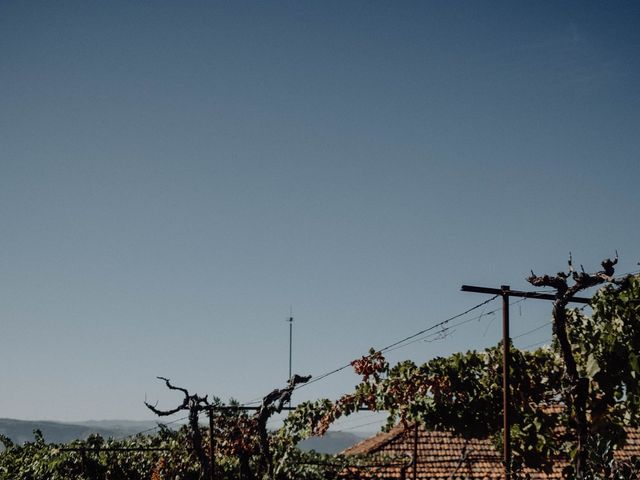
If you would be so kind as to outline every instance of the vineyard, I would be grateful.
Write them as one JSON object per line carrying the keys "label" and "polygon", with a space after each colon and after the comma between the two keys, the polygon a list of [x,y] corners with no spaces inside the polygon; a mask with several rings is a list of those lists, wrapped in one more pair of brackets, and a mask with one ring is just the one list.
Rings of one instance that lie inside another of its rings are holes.
{"label": "vineyard", "polygon": [[[123,440],[105,439],[97,435],[89,437],[86,441],[77,441],[67,444],[49,444],[36,430],[34,441],[15,446],[8,438],[0,438],[6,449],[0,456],[0,479],[49,479],[53,480],[74,479],[151,480],[170,479],[192,480],[203,478],[201,464],[189,447],[190,443],[188,426],[176,431],[162,426],[154,435],[139,435]],[[346,462],[331,456],[303,452],[282,443],[276,448],[287,456],[278,471],[279,478],[321,479],[336,478],[339,472],[346,466]],[[256,471],[258,467],[252,459],[247,466],[249,473],[241,472],[241,461],[238,456],[225,455],[224,450],[215,454],[214,462],[215,466],[214,477],[221,480],[242,478],[249,479],[259,477],[249,472]],[[206,437],[206,428],[202,433]]]}

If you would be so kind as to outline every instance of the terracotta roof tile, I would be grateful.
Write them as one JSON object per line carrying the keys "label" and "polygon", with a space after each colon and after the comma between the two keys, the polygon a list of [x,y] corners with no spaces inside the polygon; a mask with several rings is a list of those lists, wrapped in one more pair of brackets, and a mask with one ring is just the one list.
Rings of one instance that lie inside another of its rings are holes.
{"label": "terracotta roof tile", "polygon": [[[416,467],[417,478],[423,480],[456,478],[467,479],[502,479],[503,473],[500,452],[496,451],[490,439],[465,439],[448,432],[428,431],[419,426],[418,432],[417,463]],[[344,455],[360,455],[369,454],[392,459],[403,459],[408,462],[413,457],[415,432],[413,426],[406,428],[400,424],[387,433],[380,433],[353,446],[343,452]],[[530,474],[532,480],[558,480],[562,478],[562,472],[567,460],[559,457],[549,472],[544,472],[526,468],[523,473]],[[615,454],[616,458],[629,458],[633,456],[640,456],[640,430],[627,429],[628,438],[626,446]],[[373,476],[390,479],[401,478],[401,466],[394,465],[377,467],[359,475],[364,478]],[[408,466],[406,470],[406,478],[412,478],[414,466]]]}

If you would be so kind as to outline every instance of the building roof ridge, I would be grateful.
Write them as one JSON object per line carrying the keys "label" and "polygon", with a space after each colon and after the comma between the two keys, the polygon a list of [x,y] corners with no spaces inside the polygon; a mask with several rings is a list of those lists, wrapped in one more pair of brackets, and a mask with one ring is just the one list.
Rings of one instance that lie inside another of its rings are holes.
{"label": "building roof ridge", "polygon": [[387,432],[378,432],[375,436],[367,438],[338,453],[341,455],[357,455],[361,453],[366,453],[374,449],[380,448],[401,436],[407,431],[409,427],[414,427],[415,422],[405,425],[401,422],[400,422]]}

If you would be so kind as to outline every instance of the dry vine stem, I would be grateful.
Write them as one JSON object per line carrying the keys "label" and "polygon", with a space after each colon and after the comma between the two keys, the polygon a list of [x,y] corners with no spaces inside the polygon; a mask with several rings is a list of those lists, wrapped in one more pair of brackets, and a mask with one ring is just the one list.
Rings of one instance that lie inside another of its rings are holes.
{"label": "dry vine stem", "polygon": [[[589,432],[588,427],[586,406],[589,388],[589,379],[580,376],[567,334],[567,315],[566,308],[572,297],[584,290],[600,284],[617,282],[613,277],[618,259],[617,253],[613,260],[607,259],[602,262],[602,270],[591,274],[586,273],[581,265],[581,272],[575,271],[570,253],[568,264],[570,270],[566,273],[561,271],[554,276],[545,275],[537,276],[533,273],[526,281],[537,287],[550,287],[556,290],[556,298],[553,305],[553,330],[559,344],[565,367],[565,373],[571,386],[571,390],[568,399],[570,403],[567,407],[572,407],[578,441],[576,468],[576,478],[580,479],[584,478],[587,458],[587,441]],[[573,279],[573,284],[569,285],[568,279]]]}
{"label": "dry vine stem", "polygon": [[199,427],[199,413],[209,408],[210,404],[208,400],[208,395],[201,397],[196,394],[190,395],[187,389],[181,387],[177,387],[171,384],[169,379],[164,377],[158,377],[158,379],[163,380],[169,389],[183,392],[184,396],[182,404],[170,410],[160,410],[154,405],[144,402],[147,407],[158,416],[168,416],[184,410],[189,411],[189,437],[193,451],[198,459],[201,466],[201,470],[204,478],[209,478],[209,463],[202,441],[202,434]]}
{"label": "dry vine stem", "polygon": [[266,467],[268,478],[273,478],[273,461],[270,450],[266,425],[269,418],[275,413],[280,413],[286,404],[290,402],[291,396],[293,391],[298,384],[305,383],[311,379],[311,376],[300,376],[296,374],[289,379],[287,388],[281,389],[275,389],[263,398],[262,404],[260,409],[255,416],[257,425],[261,452],[261,463],[263,468]]}

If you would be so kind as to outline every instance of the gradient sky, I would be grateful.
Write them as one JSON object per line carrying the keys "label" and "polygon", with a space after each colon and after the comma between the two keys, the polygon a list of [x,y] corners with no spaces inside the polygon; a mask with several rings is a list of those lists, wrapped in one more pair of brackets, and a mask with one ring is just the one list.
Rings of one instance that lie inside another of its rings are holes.
{"label": "gradient sky", "polygon": [[[195,391],[248,402],[285,383],[288,369],[288,313],[294,311],[294,371],[318,375],[478,303],[487,297],[458,291],[463,284],[525,288],[528,270],[549,274],[565,268],[569,252],[590,271],[618,249],[621,273],[640,269],[640,161],[640,4],[636,2],[94,2],[0,2],[0,365],[0,416],[28,419],[154,418],[141,404],[145,398],[171,408],[181,400],[154,379],[159,374]],[[459,328],[442,341],[416,343],[392,353],[390,359],[424,361],[437,355],[496,344],[501,324],[488,316]],[[550,318],[550,305],[528,301],[513,308],[513,336],[545,323]],[[353,387],[356,378],[346,371],[301,390],[296,400],[337,395]],[[521,346],[546,340],[551,332],[544,328],[515,341]]]}

